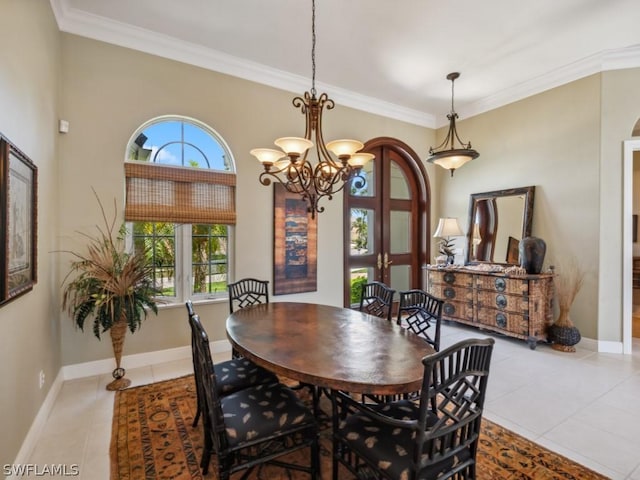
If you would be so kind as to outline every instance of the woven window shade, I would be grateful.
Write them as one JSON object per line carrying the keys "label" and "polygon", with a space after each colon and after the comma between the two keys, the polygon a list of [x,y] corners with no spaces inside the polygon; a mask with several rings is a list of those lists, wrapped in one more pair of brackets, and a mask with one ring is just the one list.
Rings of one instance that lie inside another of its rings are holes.
{"label": "woven window shade", "polygon": [[125,162],[126,194],[125,221],[136,221],[202,224],[221,224],[234,225],[236,221],[235,200],[236,174],[210,170],[176,167],[139,162]]}

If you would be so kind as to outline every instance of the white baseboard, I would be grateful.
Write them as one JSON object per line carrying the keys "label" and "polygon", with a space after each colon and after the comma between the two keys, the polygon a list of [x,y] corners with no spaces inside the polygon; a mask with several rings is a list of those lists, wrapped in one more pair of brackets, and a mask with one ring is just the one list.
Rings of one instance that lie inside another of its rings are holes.
{"label": "white baseboard", "polygon": [[[61,368],[53,382],[27,434],[15,459],[14,464],[27,464],[35,447],[55,402],[64,382]],[[13,474],[5,478],[13,480],[19,478]]]}
{"label": "white baseboard", "polygon": [[[191,346],[185,346],[165,350],[128,355],[122,357],[121,364],[123,368],[128,369],[149,366],[155,364],[180,360],[191,357]],[[65,366],[62,367],[63,379],[68,380],[111,373],[115,366],[114,358],[106,359]],[[232,350],[229,342],[225,340],[211,342],[210,346],[212,354],[221,353]]]}
{"label": "white baseboard", "polygon": [[[60,369],[27,434],[13,464],[27,464],[36,445],[46,422],[51,412],[64,381],[98,375],[111,373],[115,366],[113,358],[64,366]],[[179,360],[191,357],[191,347],[187,346],[164,350],[124,356],[122,360],[122,367],[131,368],[143,367],[165,362]],[[231,346],[226,339],[209,343],[212,354],[222,353],[231,351]],[[13,480],[19,478],[14,475],[9,475],[5,480]]]}
{"label": "white baseboard", "polygon": [[624,352],[623,346],[623,342],[609,341],[597,341],[597,351],[601,353],[610,353],[623,354]]}

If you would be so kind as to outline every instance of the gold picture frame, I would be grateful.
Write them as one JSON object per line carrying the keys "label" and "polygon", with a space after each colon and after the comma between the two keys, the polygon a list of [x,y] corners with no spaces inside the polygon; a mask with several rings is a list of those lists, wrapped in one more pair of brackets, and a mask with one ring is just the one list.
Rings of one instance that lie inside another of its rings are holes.
{"label": "gold picture frame", "polygon": [[37,281],[37,167],[27,156],[5,137],[0,134],[0,212],[2,227],[0,234],[0,245],[2,245],[2,255],[0,259],[0,304],[4,304],[31,290]]}

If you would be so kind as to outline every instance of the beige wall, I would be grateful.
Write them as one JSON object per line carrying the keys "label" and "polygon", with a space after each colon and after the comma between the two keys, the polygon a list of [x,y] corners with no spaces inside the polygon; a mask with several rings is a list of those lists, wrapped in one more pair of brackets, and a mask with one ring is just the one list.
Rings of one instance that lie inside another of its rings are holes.
{"label": "beige wall", "polygon": [[[0,30],[3,36],[0,45],[0,131],[31,158],[38,168],[38,282],[33,291],[18,298],[0,308],[0,427],[0,465],[13,462],[25,436],[52,383],[60,368],[60,342],[57,287],[58,277],[50,252],[56,249],[56,227],[58,215],[56,141],[58,136],[56,127],[58,104],[60,45],[58,30],[48,2],[16,0],[0,0]],[[39,390],[39,370],[45,372],[45,386]]]}
{"label": "beige wall", "polygon": [[[261,166],[248,152],[251,148],[271,145],[274,139],[284,135],[303,135],[305,117],[291,105],[293,94],[176,62],[67,34],[63,37],[63,91],[60,114],[70,122],[71,131],[60,140],[61,163],[60,170],[65,186],[61,191],[60,233],[63,249],[79,248],[83,242],[76,231],[90,231],[99,218],[97,206],[92,197],[91,187],[95,188],[103,200],[123,199],[123,162],[128,139],[142,123],[158,115],[177,114],[197,118],[218,131],[227,142],[235,158],[238,175],[237,198],[238,221],[235,233],[236,258],[236,277],[251,276],[270,279],[272,275],[272,189],[261,186],[257,180]],[[342,303],[342,196],[323,202],[327,210],[318,217],[318,292],[290,296],[293,301],[314,301],[336,305]],[[338,106],[325,114],[325,140],[340,138],[358,138],[365,140],[380,136],[397,137],[424,156],[433,140],[433,132],[423,128]],[[189,339],[184,306],[164,309],[157,317],[148,318],[140,332],[128,336],[125,345],[125,355],[189,345]],[[88,332],[76,331],[68,318],[62,317],[62,361],[65,365],[112,357],[109,340],[99,342]],[[212,340],[225,339],[224,325],[229,306],[225,303],[198,307]],[[68,257],[61,256],[61,276],[65,274]]]}
{"label": "beige wall", "polygon": [[577,299],[571,316],[584,337],[597,338],[597,318],[599,236],[598,229],[599,207],[600,97],[600,74],[589,77],[460,122],[459,131],[464,141],[471,141],[481,156],[462,168],[451,178],[443,171],[436,183],[441,205],[440,216],[457,216],[466,230],[470,194],[488,191],[532,185],[536,186],[532,234],[547,241],[546,267],[556,265],[568,255],[574,255],[587,272],[586,282]]}
{"label": "beige wall", "polygon": [[600,320],[597,335],[599,339],[613,341],[620,340],[622,328],[618,320],[622,315],[622,264],[632,259],[624,259],[622,253],[622,190],[623,180],[622,169],[623,165],[622,148],[623,141],[631,138],[633,130],[640,116],[640,69],[630,69],[602,73],[602,112],[600,173],[601,211],[599,226],[600,248],[599,265],[601,284],[598,299],[598,312]]}

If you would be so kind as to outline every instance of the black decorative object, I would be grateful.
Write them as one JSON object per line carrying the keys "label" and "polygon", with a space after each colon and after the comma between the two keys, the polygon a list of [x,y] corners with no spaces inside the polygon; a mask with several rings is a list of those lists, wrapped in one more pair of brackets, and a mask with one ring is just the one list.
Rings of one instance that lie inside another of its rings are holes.
{"label": "black decorative object", "polygon": [[[554,344],[565,347],[572,347],[581,341],[581,335],[577,327],[573,326],[564,326],[553,324],[548,328],[548,340]],[[576,350],[567,348],[566,351],[574,351]]]}
{"label": "black decorative object", "polygon": [[546,243],[543,239],[536,237],[525,237],[520,242],[519,246],[520,266],[526,270],[527,274],[539,274],[541,273],[546,251]]}

